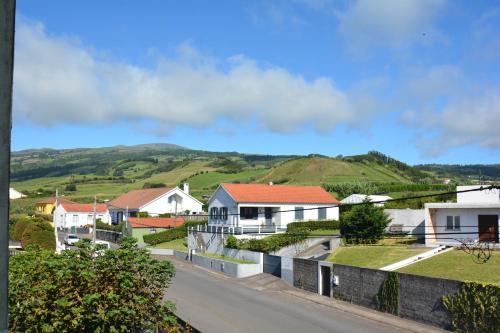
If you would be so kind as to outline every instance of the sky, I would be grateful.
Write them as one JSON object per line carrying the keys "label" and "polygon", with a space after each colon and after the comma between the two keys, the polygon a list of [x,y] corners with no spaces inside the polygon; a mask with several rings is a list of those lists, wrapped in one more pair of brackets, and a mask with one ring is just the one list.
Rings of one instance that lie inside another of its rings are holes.
{"label": "sky", "polygon": [[328,0],[244,1],[37,1],[17,0],[12,149],[96,147],[165,142],[201,150],[270,154],[322,154],[330,156],[359,154],[377,150],[410,164],[435,163],[500,163],[500,1],[392,0],[333,1]]}

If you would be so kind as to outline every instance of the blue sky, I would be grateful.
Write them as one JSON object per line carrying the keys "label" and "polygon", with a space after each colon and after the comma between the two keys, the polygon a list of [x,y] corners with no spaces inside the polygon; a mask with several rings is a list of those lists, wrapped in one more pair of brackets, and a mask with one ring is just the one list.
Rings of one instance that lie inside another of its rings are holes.
{"label": "blue sky", "polygon": [[42,147],[62,148],[92,147],[159,142],[173,143],[196,149],[272,154],[303,154],[348,155],[378,150],[408,163],[500,163],[500,136],[497,130],[500,118],[500,1],[388,0],[329,1],[325,0],[262,1],[144,1],[53,1],[43,2],[19,0],[17,7],[12,150]]}

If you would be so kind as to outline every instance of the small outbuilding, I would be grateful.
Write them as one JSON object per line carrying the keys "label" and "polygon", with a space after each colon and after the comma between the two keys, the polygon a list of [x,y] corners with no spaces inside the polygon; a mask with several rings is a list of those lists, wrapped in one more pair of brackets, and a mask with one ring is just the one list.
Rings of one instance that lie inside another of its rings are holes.
{"label": "small outbuilding", "polygon": [[172,217],[168,218],[156,217],[141,218],[137,217],[130,217],[128,220],[128,227],[130,231],[129,235],[135,238],[138,242],[138,244],[144,244],[143,236],[146,235],[178,227],[184,224],[184,219],[181,217]]}

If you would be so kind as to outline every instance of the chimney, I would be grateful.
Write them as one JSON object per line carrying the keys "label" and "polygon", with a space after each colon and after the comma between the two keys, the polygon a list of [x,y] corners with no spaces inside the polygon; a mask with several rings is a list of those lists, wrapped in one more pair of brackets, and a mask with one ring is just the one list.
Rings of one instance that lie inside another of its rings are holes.
{"label": "chimney", "polygon": [[269,186],[272,186],[273,184],[273,182],[269,182]]}
{"label": "chimney", "polygon": [[189,184],[187,183],[183,183],[183,191],[187,194],[189,194]]}

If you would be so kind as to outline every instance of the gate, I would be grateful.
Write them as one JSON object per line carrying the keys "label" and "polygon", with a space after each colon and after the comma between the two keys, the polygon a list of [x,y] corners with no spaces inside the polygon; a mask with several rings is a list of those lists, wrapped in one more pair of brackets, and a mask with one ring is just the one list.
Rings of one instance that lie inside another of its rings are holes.
{"label": "gate", "polygon": [[272,255],[264,254],[263,257],[263,271],[264,273],[268,273],[281,278],[281,257]]}

